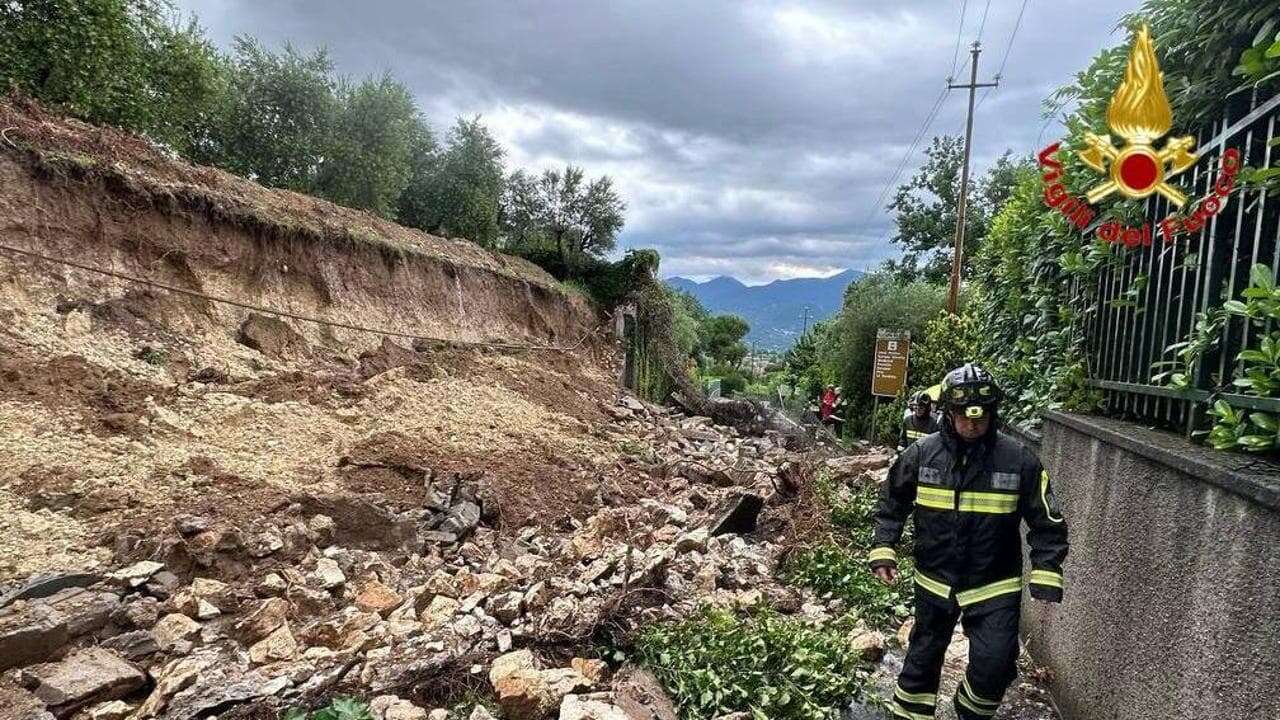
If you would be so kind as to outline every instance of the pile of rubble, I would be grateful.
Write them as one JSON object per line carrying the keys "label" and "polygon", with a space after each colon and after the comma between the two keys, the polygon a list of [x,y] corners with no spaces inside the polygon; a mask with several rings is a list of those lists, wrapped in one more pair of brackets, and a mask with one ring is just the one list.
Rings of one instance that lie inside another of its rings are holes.
{"label": "pile of rubble", "polygon": [[594,514],[554,526],[506,527],[483,474],[433,473],[424,468],[421,506],[398,510],[372,496],[339,499],[298,496],[273,513],[238,527],[195,515],[180,517],[160,536],[121,535],[113,539],[117,570],[102,575],[86,573],[31,578],[0,596],[0,699],[24,717],[108,719],[233,717],[250,709],[311,706],[339,692],[370,698],[376,720],[443,718],[441,689],[459,685],[491,692],[508,719],[674,717],[657,684],[634,668],[614,678],[601,660],[575,656],[567,666],[541,668],[538,660],[589,653],[603,629],[623,635],[644,624],[688,616],[702,603],[748,605],[764,600],[786,611],[810,610],[805,597],[774,579],[785,539],[775,532],[793,508],[800,457],[775,433],[753,438],[626,397],[606,409],[617,421],[601,430],[627,445],[626,461],[599,476]]}

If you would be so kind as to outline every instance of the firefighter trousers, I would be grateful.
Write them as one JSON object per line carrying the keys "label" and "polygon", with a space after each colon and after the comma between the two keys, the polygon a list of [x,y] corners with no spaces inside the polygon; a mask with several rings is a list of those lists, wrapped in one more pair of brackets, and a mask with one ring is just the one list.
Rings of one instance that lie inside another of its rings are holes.
{"label": "firefighter trousers", "polygon": [[[962,625],[969,642],[969,656],[967,670],[952,700],[960,720],[985,720],[994,716],[1006,689],[1017,676],[1019,604],[1005,601],[985,608],[982,603],[964,609]],[[949,608],[936,601],[918,596],[916,600],[916,620],[910,635],[908,649],[891,704],[894,717],[912,720],[931,720],[934,716],[942,666],[956,623],[963,615],[953,599]]]}

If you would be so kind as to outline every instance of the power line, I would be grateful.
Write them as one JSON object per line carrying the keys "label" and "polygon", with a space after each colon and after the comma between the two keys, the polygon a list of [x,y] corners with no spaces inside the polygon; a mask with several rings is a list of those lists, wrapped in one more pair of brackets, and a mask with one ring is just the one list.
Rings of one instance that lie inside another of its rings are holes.
{"label": "power line", "polygon": [[998,76],[1003,73],[1017,34],[1018,34],[1025,11],[1028,4],[1028,0],[1023,0],[1013,29],[1003,57],[997,73]]}
{"label": "power line", "polygon": [[987,0],[984,10],[976,41],[981,42],[991,3],[991,0]]}
{"label": "power line", "polygon": [[[922,138],[926,135],[942,106],[948,94],[948,87],[944,86],[941,90],[932,107],[900,162],[859,226],[859,232],[864,230],[898,181],[906,166],[914,154]],[[967,0],[963,0],[952,64],[946,84],[951,83],[956,71],[967,11]],[[990,0],[988,0],[987,6],[989,10]],[[984,10],[984,25],[986,14]]]}
{"label": "power line", "polygon": [[882,206],[890,191],[894,187],[920,142],[931,126],[947,95],[947,88],[944,87],[939,95],[921,127],[893,173],[873,205],[869,208],[866,216],[860,225],[860,229],[865,229],[874,215]]}
{"label": "power line", "polygon": [[[1023,0],[1003,57],[998,70],[994,77],[999,80],[1002,76],[1008,60],[1022,21],[1029,0]],[[977,106],[979,109],[987,97],[993,90],[993,88],[985,89],[979,101]]]}
{"label": "power line", "polygon": [[967,6],[967,0],[963,0],[959,26],[957,33],[955,48],[953,55],[953,62],[949,74],[948,81],[954,77],[959,56],[959,51],[962,37]]}
{"label": "power line", "polygon": [[540,350],[562,352],[569,352],[581,346],[592,333],[587,333],[573,346],[548,346],[517,343],[498,343],[449,339],[355,325],[265,307],[199,292],[115,271],[78,263],[7,245],[0,243],[0,251],[69,267],[167,291],[289,319],[379,335],[471,347],[488,347],[502,349]]}

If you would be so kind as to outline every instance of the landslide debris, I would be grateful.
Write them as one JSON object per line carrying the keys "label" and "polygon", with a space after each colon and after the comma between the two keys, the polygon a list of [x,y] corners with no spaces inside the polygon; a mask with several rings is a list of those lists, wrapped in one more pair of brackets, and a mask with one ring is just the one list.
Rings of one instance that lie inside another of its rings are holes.
{"label": "landslide debris", "polygon": [[[373,431],[331,463],[337,487],[329,493],[296,486],[273,493],[277,503],[252,516],[209,504],[204,514],[178,513],[140,533],[118,525],[109,560],[91,572],[17,582],[0,611],[0,656],[18,670],[6,674],[4,692],[34,699],[55,716],[190,718],[309,704],[342,689],[372,698],[379,718],[424,717],[469,689],[490,692],[506,717],[629,717],[619,705],[635,704],[635,669],[617,690],[604,661],[574,654],[592,648],[604,634],[624,635],[645,624],[688,616],[701,604],[750,605],[767,598],[798,607],[799,594],[774,580],[786,538],[754,530],[790,513],[796,495],[778,482],[779,468],[800,461],[777,434],[750,437],[624,397],[597,410],[611,419],[592,435],[597,456],[589,474],[573,476],[571,464],[532,479],[500,475],[520,457],[489,465],[473,456],[470,471],[444,469],[429,444],[411,432]],[[504,506],[504,499],[525,491],[542,503],[537,513],[529,501]],[[356,493],[340,487],[348,474],[361,475]],[[581,483],[566,494],[554,488]]]}

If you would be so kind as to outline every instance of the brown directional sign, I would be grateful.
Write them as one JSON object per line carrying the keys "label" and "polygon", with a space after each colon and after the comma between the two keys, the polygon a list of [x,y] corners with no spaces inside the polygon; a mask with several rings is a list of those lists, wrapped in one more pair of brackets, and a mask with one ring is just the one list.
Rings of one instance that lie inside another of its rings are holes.
{"label": "brown directional sign", "polygon": [[906,383],[910,338],[909,331],[901,330],[878,329],[874,359],[872,386],[872,394],[877,396],[894,397],[900,392]]}

